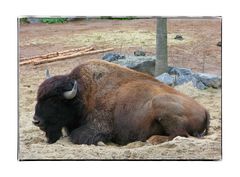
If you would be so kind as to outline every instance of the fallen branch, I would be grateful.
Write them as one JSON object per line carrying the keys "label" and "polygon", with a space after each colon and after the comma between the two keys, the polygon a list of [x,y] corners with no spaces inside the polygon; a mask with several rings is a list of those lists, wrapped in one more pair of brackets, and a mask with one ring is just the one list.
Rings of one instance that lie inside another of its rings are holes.
{"label": "fallen branch", "polygon": [[20,61],[23,61],[37,59],[43,59],[55,57],[59,56],[59,54],[65,54],[73,52],[82,51],[82,50],[86,51],[85,50],[89,51],[95,49],[92,47],[82,47],[80,48],[79,48],[67,50],[56,52],[49,53],[44,55],[40,55],[26,58],[20,58]]}
{"label": "fallen branch", "polygon": [[33,64],[36,65],[42,64],[45,63],[49,63],[51,62],[63,60],[76,57],[81,56],[94,54],[110,51],[114,49],[112,48],[107,48],[109,49],[98,50],[86,52],[82,52],[76,53],[69,55],[58,57],[47,59],[42,60],[38,61],[33,61]]}
{"label": "fallen branch", "polygon": [[95,49],[92,47],[81,47],[83,48],[79,48],[67,50],[58,52],[60,54],[62,54],[72,52],[80,51],[85,50],[83,51],[89,50],[87,51]]}
{"label": "fallen branch", "polygon": [[[53,59],[59,57],[65,57],[72,56],[72,55],[80,53],[80,52],[72,54],[70,54],[70,52],[81,51],[81,52],[82,53],[90,51],[94,49],[93,47],[84,47],[82,48],[74,49],[58,52],[50,53],[46,55],[37,56],[26,59],[20,61],[20,66],[33,63],[39,61],[43,60],[44,59]],[[80,50],[84,50],[82,51]]]}

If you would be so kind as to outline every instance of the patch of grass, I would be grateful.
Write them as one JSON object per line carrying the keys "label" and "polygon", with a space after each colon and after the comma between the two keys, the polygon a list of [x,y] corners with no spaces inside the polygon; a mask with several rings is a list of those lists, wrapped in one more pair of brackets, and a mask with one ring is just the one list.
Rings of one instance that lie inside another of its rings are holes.
{"label": "patch of grass", "polygon": [[56,23],[63,23],[67,21],[67,18],[41,18],[40,22],[41,21],[43,23],[53,24]]}
{"label": "patch of grass", "polygon": [[[64,36],[55,35],[46,37],[32,39],[29,41],[25,41],[20,43],[20,46],[27,45],[37,45],[52,44],[59,43],[63,44],[67,46],[69,45],[72,46],[95,45],[100,46],[105,45],[117,47],[125,46],[126,47],[133,47],[131,46],[140,47],[153,47],[153,49],[156,45],[156,33],[154,32],[148,32],[144,33],[140,30],[130,31],[121,31],[121,32],[118,30],[114,31],[102,31],[91,33],[76,33],[66,37]],[[174,33],[170,33],[172,34],[168,34],[168,46],[175,45],[191,45],[193,38],[184,34],[184,40],[180,41],[173,38],[177,35]]]}

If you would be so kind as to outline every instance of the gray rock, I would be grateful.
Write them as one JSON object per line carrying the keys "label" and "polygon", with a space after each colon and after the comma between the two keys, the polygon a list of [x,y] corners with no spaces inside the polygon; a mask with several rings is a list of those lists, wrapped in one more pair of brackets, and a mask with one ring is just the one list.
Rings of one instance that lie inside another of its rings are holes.
{"label": "gray rock", "polygon": [[[218,88],[221,87],[221,78],[215,75],[208,74],[202,73],[194,73],[189,69],[185,68],[169,67],[168,72],[156,77],[158,80],[166,84],[171,86],[174,85],[181,85],[185,83],[192,82],[194,86],[195,87],[201,90],[205,89],[208,87]],[[125,58],[127,59],[120,59],[113,61],[113,63],[119,64],[134,70],[150,74],[150,75],[154,76],[155,70],[155,65],[156,57],[154,56],[129,56]]]}
{"label": "gray rock", "polygon": [[184,68],[172,67],[168,67],[168,72],[170,75],[174,75],[176,76],[175,85],[181,85],[185,83],[190,82],[192,80],[192,76],[193,74],[191,70],[191,69]]}
{"label": "gray rock", "polygon": [[183,40],[183,39],[182,35],[176,35],[174,39],[179,40]]}
{"label": "gray rock", "polygon": [[27,20],[29,23],[33,24],[37,23],[41,23],[41,18],[32,17],[28,17]]}
{"label": "gray rock", "polygon": [[208,87],[206,86],[199,80],[194,77],[193,76],[192,81],[194,87],[199,89],[202,90],[206,89]]}
{"label": "gray rock", "polygon": [[198,80],[200,81],[205,85],[209,87],[218,88],[222,87],[221,86],[221,78],[216,75],[209,74],[203,73],[196,73],[192,76],[194,77]]}
{"label": "gray rock", "polygon": [[137,50],[138,51],[134,51],[134,56],[145,56],[147,54],[143,51]]}
{"label": "gray rock", "polygon": [[123,59],[126,57],[123,55],[121,55],[117,53],[109,53],[105,54],[102,58],[102,59],[110,62],[115,61],[119,59]]}
{"label": "gray rock", "polygon": [[179,75],[177,76],[186,75],[192,75],[193,74],[191,70],[192,69],[184,68],[172,67],[168,67],[168,73],[171,75]]}
{"label": "gray rock", "polygon": [[217,43],[217,46],[221,47],[222,46],[222,42],[221,41]]}
{"label": "gray rock", "polygon": [[167,73],[164,73],[156,77],[156,79],[168,85],[173,86],[174,84],[174,78]]}
{"label": "gray rock", "polygon": [[121,65],[129,68],[138,71],[150,74],[150,75],[154,75],[155,71],[155,63],[156,57],[154,56],[137,56],[139,57],[133,56],[129,56],[125,59],[120,59],[116,61],[113,61],[113,63],[119,64]]}
{"label": "gray rock", "polygon": [[192,81],[192,75],[181,75],[177,77],[175,83],[175,85],[181,85],[185,83],[187,83],[191,81]]}

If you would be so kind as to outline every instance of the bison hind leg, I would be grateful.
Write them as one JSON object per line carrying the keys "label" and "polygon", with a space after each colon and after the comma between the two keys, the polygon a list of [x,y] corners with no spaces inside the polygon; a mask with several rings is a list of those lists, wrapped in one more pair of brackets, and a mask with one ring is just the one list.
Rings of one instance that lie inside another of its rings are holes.
{"label": "bison hind leg", "polygon": [[171,140],[169,136],[154,135],[152,136],[149,138],[148,138],[146,142],[147,142],[154,145],[166,142],[170,140]]}
{"label": "bison hind leg", "polygon": [[188,137],[190,135],[185,131],[179,131],[176,133],[174,133],[167,136],[159,135],[153,135],[149,138],[148,138],[146,142],[147,142],[154,145],[163,143],[169,141],[173,140],[176,136]]}
{"label": "bison hind leg", "polygon": [[71,132],[70,137],[71,141],[75,144],[85,144],[89,145],[92,144],[96,145],[101,141],[105,143],[111,140],[111,134],[109,133],[99,132],[95,129],[91,128],[87,126],[82,126],[76,129]]}

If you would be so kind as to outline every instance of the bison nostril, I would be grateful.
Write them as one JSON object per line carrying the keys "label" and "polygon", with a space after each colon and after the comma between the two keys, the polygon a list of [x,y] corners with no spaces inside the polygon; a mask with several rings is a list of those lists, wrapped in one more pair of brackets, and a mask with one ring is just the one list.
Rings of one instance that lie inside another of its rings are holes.
{"label": "bison nostril", "polygon": [[34,120],[32,121],[34,125],[39,125],[40,121],[38,120]]}

